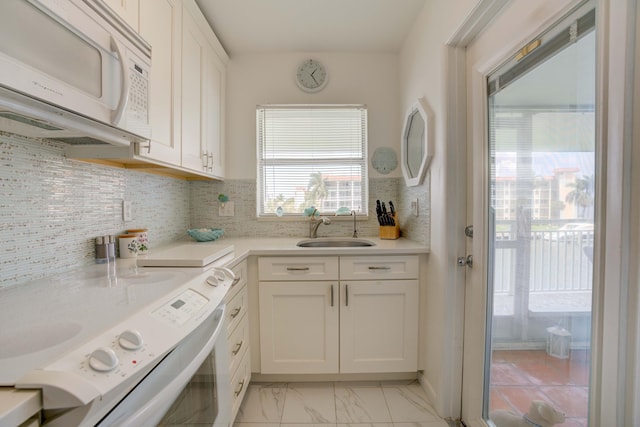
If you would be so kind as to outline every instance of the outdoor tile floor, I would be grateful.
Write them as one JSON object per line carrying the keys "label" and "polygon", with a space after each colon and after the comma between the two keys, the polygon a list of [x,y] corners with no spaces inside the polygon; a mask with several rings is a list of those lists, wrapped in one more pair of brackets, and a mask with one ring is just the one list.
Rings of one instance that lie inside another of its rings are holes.
{"label": "outdoor tile floor", "polygon": [[491,410],[504,409],[522,413],[526,412],[532,400],[541,400],[546,401],[565,414],[566,418],[565,422],[555,426],[570,427],[587,427],[589,370],[589,352],[573,350],[569,359],[560,359],[549,356],[544,350],[497,350],[493,353],[491,373],[491,393],[490,406]]}

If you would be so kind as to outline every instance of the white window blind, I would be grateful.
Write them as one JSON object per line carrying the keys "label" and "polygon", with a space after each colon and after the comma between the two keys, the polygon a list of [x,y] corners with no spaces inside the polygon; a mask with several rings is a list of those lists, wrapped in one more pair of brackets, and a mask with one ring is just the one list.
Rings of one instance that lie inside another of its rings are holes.
{"label": "white window blind", "polygon": [[330,214],[342,207],[367,215],[368,197],[367,148],[367,111],[365,105],[324,105],[320,106],[294,105],[279,106],[270,105],[257,107],[258,202],[257,211],[258,217],[281,216],[300,216],[306,207],[314,206],[324,214]]}

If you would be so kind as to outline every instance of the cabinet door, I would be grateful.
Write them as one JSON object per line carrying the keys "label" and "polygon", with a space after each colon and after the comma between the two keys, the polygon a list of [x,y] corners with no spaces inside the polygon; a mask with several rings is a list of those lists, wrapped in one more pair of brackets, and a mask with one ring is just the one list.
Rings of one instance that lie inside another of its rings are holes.
{"label": "cabinet door", "polygon": [[182,38],[182,118],[181,122],[182,148],[182,154],[181,165],[186,168],[204,172],[206,168],[206,159],[203,155],[204,151],[201,146],[203,137],[203,118],[204,104],[203,81],[205,72],[207,41],[197,26],[192,16],[184,9],[183,17]]}
{"label": "cabinet door", "polygon": [[139,146],[136,155],[176,165],[181,165],[181,141],[180,124],[181,82],[180,78],[182,9],[181,3],[174,0],[140,0],[140,35],[153,46],[153,67],[150,76],[150,87],[149,120],[152,130],[152,143],[148,146]]}
{"label": "cabinet door", "polygon": [[213,50],[209,50],[206,54],[205,73],[204,83],[206,96],[205,99],[205,106],[204,116],[205,118],[203,139],[204,153],[207,157],[206,167],[208,173],[218,177],[223,178],[225,173],[224,168],[225,163],[224,138],[224,102],[225,68],[224,64],[219,60]]}
{"label": "cabinet door", "polygon": [[139,0],[105,0],[105,3],[115,12],[130,26],[137,32],[139,31]]}
{"label": "cabinet door", "polygon": [[385,281],[357,281],[341,282],[340,333],[340,372],[345,373],[390,372],[413,372],[417,370],[418,339],[418,280],[387,280]]}
{"label": "cabinet door", "polygon": [[259,282],[259,290],[261,357],[261,373],[338,373],[338,322],[339,318],[337,282]]}

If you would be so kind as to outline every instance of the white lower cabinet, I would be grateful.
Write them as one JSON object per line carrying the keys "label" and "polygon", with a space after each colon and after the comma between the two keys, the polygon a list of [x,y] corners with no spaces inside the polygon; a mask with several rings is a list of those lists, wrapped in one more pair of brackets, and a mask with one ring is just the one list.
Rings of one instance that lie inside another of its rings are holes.
{"label": "white lower cabinet", "polygon": [[229,366],[232,409],[232,419],[234,421],[249,384],[251,376],[249,342],[250,342],[249,331],[247,291],[247,262],[243,261],[231,268],[238,279],[231,288],[225,298],[227,317],[227,340],[230,366]]}
{"label": "white lower cabinet", "polygon": [[345,373],[389,372],[411,372],[417,370],[418,339],[418,280],[388,280],[386,281],[357,281],[341,282],[340,327],[340,372]]}
{"label": "white lower cabinet", "polygon": [[[338,352],[339,338],[338,334],[339,320],[339,308],[337,304],[338,295],[337,282],[260,282],[259,287],[261,354],[261,373],[337,373],[339,367]],[[334,305],[330,304],[333,292]]]}
{"label": "white lower cabinet", "polygon": [[[264,257],[259,259],[259,295],[261,374],[355,373],[412,372],[417,370],[418,340],[418,256],[343,257]],[[354,277],[354,270],[359,280],[343,279]]]}

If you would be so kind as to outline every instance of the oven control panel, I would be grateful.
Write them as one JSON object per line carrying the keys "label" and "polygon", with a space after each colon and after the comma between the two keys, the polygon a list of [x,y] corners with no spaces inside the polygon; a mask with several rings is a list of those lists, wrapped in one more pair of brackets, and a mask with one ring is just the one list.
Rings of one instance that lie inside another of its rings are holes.
{"label": "oven control panel", "polygon": [[207,304],[209,300],[206,297],[191,289],[188,289],[173,300],[160,307],[152,312],[152,316],[162,321],[163,321],[180,326],[184,325],[187,321]]}
{"label": "oven control panel", "polygon": [[20,388],[43,388],[44,409],[52,409],[84,405],[121,386],[130,379],[136,380],[145,376],[149,371],[207,318],[223,300],[234,277],[222,281],[219,276],[215,278],[216,286],[211,285],[213,274],[209,271],[181,286],[169,295],[150,305],[44,368],[35,370],[24,376],[16,386]]}

